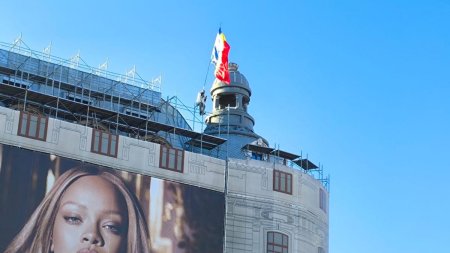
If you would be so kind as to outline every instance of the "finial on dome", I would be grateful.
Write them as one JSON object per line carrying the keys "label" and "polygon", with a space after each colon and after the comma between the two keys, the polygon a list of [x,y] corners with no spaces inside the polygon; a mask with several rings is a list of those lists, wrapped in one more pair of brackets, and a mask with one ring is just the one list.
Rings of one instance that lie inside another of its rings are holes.
{"label": "finial on dome", "polygon": [[239,66],[237,63],[230,62],[229,65],[229,71],[237,71]]}

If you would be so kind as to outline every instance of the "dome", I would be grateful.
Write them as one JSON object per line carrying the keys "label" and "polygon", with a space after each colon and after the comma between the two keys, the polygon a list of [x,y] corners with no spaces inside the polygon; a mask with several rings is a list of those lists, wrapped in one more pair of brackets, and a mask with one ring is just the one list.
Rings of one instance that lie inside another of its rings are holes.
{"label": "dome", "polygon": [[260,139],[268,146],[268,142],[262,137],[254,132],[255,121],[248,111],[251,95],[251,91],[249,83],[244,75],[238,71],[238,64],[234,63],[228,64],[230,75],[230,85],[215,79],[211,88],[211,98],[213,102],[213,110],[206,120],[206,126],[204,133],[217,136],[221,136],[226,132],[227,144],[227,151],[226,156],[223,156],[224,159],[230,157],[243,159],[247,159],[246,153],[242,153],[242,147],[250,143],[252,143]]}
{"label": "dome", "polygon": [[220,81],[216,78],[213,84],[211,89],[211,93],[215,92],[213,91],[224,86],[231,88],[233,87],[245,89],[249,94],[250,97],[251,95],[251,90],[248,82],[246,78],[243,74],[238,71],[238,64],[234,63],[229,63],[230,80],[230,84],[229,85],[225,83]]}

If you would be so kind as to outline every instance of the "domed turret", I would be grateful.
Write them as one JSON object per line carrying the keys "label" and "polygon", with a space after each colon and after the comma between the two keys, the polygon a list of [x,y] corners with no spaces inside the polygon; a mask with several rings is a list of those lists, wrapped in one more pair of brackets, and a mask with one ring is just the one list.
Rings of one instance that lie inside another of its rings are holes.
{"label": "domed turret", "polygon": [[228,143],[238,149],[236,155],[238,155],[242,146],[254,141],[260,139],[267,145],[267,141],[255,133],[253,129],[255,121],[251,115],[247,111],[251,95],[251,90],[248,82],[245,76],[238,71],[239,66],[235,63],[229,63],[230,79],[230,85],[215,79],[211,89],[211,95],[213,102],[212,114],[206,119],[207,126],[204,132],[213,135],[220,135],[227,134]]}
{"label": "domed turret", "polygon": [[234,87],[234,91],[238,91],[240,89],[242,90],[238,93],[244,93],[248,99],[251,95],[251,90],[248,82],[246,78],[243,74],[238,71],[239,66],[235,63],[229,63],[230,79],[230,84],[228,85],[216,79],[215,80],[211,89],[211,94],[215,93],[215,91],[222,88],[226,88],[227,91],[233,91],[229,89]]}

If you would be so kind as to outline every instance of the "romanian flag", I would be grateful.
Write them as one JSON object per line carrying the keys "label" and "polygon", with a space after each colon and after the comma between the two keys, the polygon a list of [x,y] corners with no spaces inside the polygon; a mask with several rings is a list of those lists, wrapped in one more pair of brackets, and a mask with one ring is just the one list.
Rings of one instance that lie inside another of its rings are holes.
{"label": "romanian flag", "polygon": [[230,47],[226,40],[225,35],[221,32],[220,28],[219,31],[217,35],[211,57],[212,61],[215,65],[215,75],[217,79],[225,83],[229,84],[230,82],[230,78],[228,66],[228,55],[230,48]]}

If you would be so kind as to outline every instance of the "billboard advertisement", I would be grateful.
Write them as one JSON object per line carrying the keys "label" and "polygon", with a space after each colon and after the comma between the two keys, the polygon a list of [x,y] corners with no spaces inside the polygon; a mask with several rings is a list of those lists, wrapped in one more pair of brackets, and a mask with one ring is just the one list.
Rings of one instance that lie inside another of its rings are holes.
{"label": "billboard advertisement", "polygon": [[34,252],[49,253],[140,253],[144,252],[163,253],[206,253],[223,252],[224,220],[224,193],[216,191],[133,173],[113,169],[72,159],[0,144],[0,252],[11,253]]}

